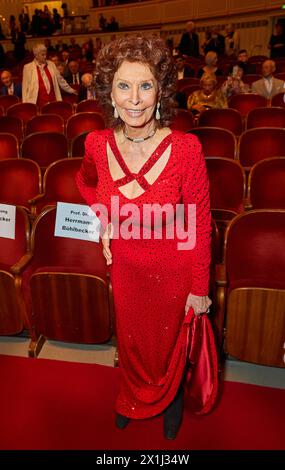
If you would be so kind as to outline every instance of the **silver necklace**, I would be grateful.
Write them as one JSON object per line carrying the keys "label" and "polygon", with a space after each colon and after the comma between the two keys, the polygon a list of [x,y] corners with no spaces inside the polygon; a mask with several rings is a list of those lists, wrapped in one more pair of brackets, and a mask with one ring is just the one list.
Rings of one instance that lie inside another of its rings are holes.
{"label": "silver necklace", "polygon": [[126,138],[130,141],[134,142],[135,143],[140,143],[145,141],[150,138],[154,136],[156,132],[156,127],[147,137],[143,137],[133,138],[129,137],[125,131],[124,129],[123,132],[123,133]]}

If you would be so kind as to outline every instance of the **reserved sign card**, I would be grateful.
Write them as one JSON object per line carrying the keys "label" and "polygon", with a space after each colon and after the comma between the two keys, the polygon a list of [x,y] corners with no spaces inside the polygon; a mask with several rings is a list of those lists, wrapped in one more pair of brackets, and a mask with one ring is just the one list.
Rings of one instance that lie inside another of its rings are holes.
{"label": "reserved sign card", "polygon": [[58,202],[57,207],[55,229],[54,235],[61,237],[79,239],[88,241],[99,242],[100,226],[100,220],[94,213],[89,206],[85,205]]}
{"label": "reserved sign card", "polygon": [[15,232],[16,212],[16,206],[12,205],[0,204],[0,237],[5,238],[15,239]]}

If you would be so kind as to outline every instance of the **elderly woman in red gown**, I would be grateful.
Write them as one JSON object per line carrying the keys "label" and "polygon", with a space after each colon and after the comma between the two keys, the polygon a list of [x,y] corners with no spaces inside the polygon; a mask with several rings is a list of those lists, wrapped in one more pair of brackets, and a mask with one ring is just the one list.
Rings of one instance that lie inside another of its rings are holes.
{"label": "elderly woman in red gown", "polygon": [[[86,151],[82,166],[77,176],[77,183],[82,194],[89,205],[98,204],[105,207],[110,216],[112,207],[113,220],[107,226],[103,241],[103,251],[110,269],[115,308],[121,382],[116,404],[116,425],[123,430],[132,419],[144,419],[164,412],[164,436],[169,439],[175,438],[181,423],[183,406],[183,381],[185,374],[185,355],[173,354],[186,313],[192,307],[196,315],[207,312],[211,303],[208,293],[210,254],[210,230],[211,223],[207,175],[200,143],[195,136],[171,130],[169,126],[174,113],[174,101],[177,72],[171,56],[163,41],[157,38],[127,37],[108,44],[99,53],[96,65],[96,91],[109,123],[109,129],[89,133],[85,145]],[[179,230],[169,231],[179,220],[177,207],[184,208],[183,228],[189,225],[195,231],[194,242],[183,245]],[[151,205],[157,212],[169,209],[167,214],[160,212],[160,224],[144,216]],[[194,217],[188,209],[195,207]],[[131,224],[127,216],[133,215]],[[114,237],[114,225],[118,227]]]}

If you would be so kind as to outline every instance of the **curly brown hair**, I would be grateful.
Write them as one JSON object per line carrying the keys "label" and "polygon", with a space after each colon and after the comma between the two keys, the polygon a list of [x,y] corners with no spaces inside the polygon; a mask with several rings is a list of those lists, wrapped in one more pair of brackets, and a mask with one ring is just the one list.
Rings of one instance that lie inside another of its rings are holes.
{"label": "curly brown hair", "polygon": [[135,62],[139,62],[148,66],[158,83],[159,94],[160,98],[160,114],[159,127],[169,126],[174,118],[176,104],[175,99],[177,75],[176,66],[172,57],[170,51],[163,40],[154,36],[145,37],[132,35],[113,41],[102,48],[97,57],[95,77],[96,85],[96,94],[105,113],[108,124],[111,127],[123,126],[121,118],[115,119],[113,115],[113,109],[111,97],[112,85],[115,73],[124,61]]}

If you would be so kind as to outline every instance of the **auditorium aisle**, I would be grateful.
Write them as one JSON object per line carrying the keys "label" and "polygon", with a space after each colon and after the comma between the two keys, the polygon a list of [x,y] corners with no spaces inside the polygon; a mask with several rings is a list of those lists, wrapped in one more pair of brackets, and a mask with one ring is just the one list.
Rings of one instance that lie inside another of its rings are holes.
{"label": "auditorium aisle", "polygon": [[[39,357],[45,359],[51,359],[71,362],[92,363],[114,367],[115,346],[111,342],[100,345],[84,345],[54,341],[46,341],[40,353]],[[230,381],[246,383],[285,389],[284,369],[271,367],[267,367],[243,362],[230,358],[225,362],[224,379]],[[0,337],[0,354],[27,357],[28,346],[29,342],[28,338],[12,337]]]}

